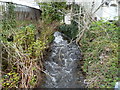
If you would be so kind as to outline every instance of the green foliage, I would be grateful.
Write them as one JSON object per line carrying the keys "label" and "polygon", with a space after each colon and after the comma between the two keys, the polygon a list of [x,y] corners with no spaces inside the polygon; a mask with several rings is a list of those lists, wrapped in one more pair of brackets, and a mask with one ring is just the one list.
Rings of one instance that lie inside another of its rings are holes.
{"label": "green foliage", "polygon": [[[74,16],[72,16],[74,17],[70,19],[73,19],[73,20],[71,20],[71,24],[69,25],[64,24],[60,26],[59,27],[59,31],[60,31],[72,39],[75,39],[78,33],[78,25],[74,20],[77,20],[78,18],[78,16],[76,15]],[[79,13],[79,6],[77,4],[73,3],[72,6],[72,13],[76,14]]]}
{"label": "green foliage", "polygon": [[53,34],[51,34],[48,39],[48,43],[51,43],[54,39],[54,38]]}
{"label": "green foliage", "polygon": [[[28,88],[31,87],[31,88],[35,87],[38,83],[40,78],[42,79],[40,70],[43,70],[42,62],[43,58],[43,56],[45,53],[45,49],[48,48],[49,43],[51,43],[53,39],[53,36],[54,30],[59,23],[55,22],[51,23],[52,24],[47,24],[44,22],[37,22],[36,28],[34,24],[32,24],[25,26],[24,26],[20,28],[14,28],[14,30],[10,32],[11,31],[8,31],[9,35],[11,33],[13,33],[13,41],[9,42],[6,37],[1,36],[2,44],[3,45],[5,50],[2,52],[5,52],[3,56],[2,54],[2,61],[5,62],[7,61],[9,63],[3,63],[2,67],[5,67],[4,70],[5,71],[3,75],[2,81],[4,82],[3,84],[5,88],[17,87],[24,88],[27,86]],[[17,82],[15,78],[11,79],[10,77],[14,77],[12,76],[8,77],[8,74],[7,76],[8,70],[11,71],[15,72],[15,73],[19,72],[19,79]],[[24,83],[24,85],[22,80],[26,81],[26,83]],[[5,80],[4,76],[9,78],[6,79]],[[14,84],[10,83],[8,82],[14,82]],[[18,82],[20,83],[18,86]],[[29,68],[29,72],[28,70]],[[39,69],[39,73],[38,71]],[[14,86],[11,86],[12,85]]]}
{"label": "green foliage", "polygon": [[42,52],[42,51],[46,49],[46,43],[42,42],[44,41],[37,40],[36,41],[32,43],[28,49],[29,51],[28,52],[32,54],[33,50],[34,52],[35,57],[36,56],[40,56]]}
{"label": "green foliage", "polygon": [[[4,77],[3,79],[4,83],[3,84],[5,88],[18,87],[20,87],[22,86],[23,89],[25,87],[22,83],[18,86],[18,82],[23,82],[21,80],[25,79],[24,80],[26,81],[25,86],[27,83],[27,87],[33,87],[37,84],[38,76],[36,77],[37,73],[38,75],[40,72],[39,70],[39,73],[38,72],[36,67],[38,67],[36,63],[41,62],[40,60],[42,59],[44,51],[46,48],[46,46],[47,40],[40,40],[40,38],[36,39],[35,40],[36,32],[36,27],[33,24],[19,28],[14,31],[16,31],[13,36],[14,38],[15,39],[11,42],[8,42],[6,39],[5,43],[3,39],[2,38],[2,42],[4,42],[4,46],[7,48],[5,48],[6,52],[6,57],[3,56],[2,58],[4,58],[4,62],[6,60],[8,61],[8,65],[6,66],[5,71],[7,71],[8,67],[10,72],[11,71],[16,68],[15,73],[19,72],[20,76],[21,74],[19,81],[16,77],[18,76],[14,77],[15,75],[12,74],[14,76],[10,76],[12,78],[8,78],[4,80]],[[34,65],[35,69],[31,69]],[[41,68],[42,66],[39,65],[42,65],[43,64],[38,65],[40,66]],[[29,72],[26,70],[30,69]],[[1,65],[5,67],[5,63],[4,65]],[[16,67],[12,67],[15,65],[16,65]],[[7,72],[5,72],[5,76],[7,73]],[[24,75],[21,75],[22,73]],[[20,63],[15,63],[18,62]],[[38,60],[39,58],[39,62]],[[9,74],[11,75],[11,73]],[[17,80],[18,80],[18,81],[15,81]],[[41,69],[42,71],[42,68]],[[30,75],[27,75],[28,74]],[[26,75],[28,76],[25,76]]]}
{"label": "green foliage", "polygon": [[9,88],[18,87],[18,85],[20,78],[19,74],[15,72],[11,71],[11,72],[4,74],[2,78],[2,86],[5,88]]}
{"label": "green foliage", "polygon": [[9,34],[8,33],[11,29],[16,27],[16,22],[14,8],[16,7],[12,4],[14,3],[7,3],[6,8],[7,8],[6,11],[3,12],[3,17],[2,24],[2,28],[4,32],[5,35]]}
{"label": "green foliage", "polygon": [[34,36],[35,34],[35,26],[31,24],[31,25],[23,27],[22,27],[18,30],[17,31],[14,37],[14,43],[15,41],[18,45],[22,45],[25,50],[26,47],[27,49],[29,45],[33,43],[32,42],[36,41],[35,40]]}
{"label": "green foliage", "polygon": [[22,47],[24,51],[24,53],[27,53],[32,56],[36,57],[40,56],[42,52],[46,47],[46,42],[43,41],[39,39],[37,40],[35,40],[35,34],[36,30],[34,25],[31,24],[31,25],[24,27],[23,27],[19,30],[17,31],[15,36],[14,37],[14,43],[15,43],[19,46],[17,47],[21,46],[22,46]]}
{"label": "green foliage", "polygon": [[[66,2],[49,2],[47,3],[39,3],[40,7],[41,5],[42,11],[42,18],[46,23],[50,23],[54,21],[59,21],[63,19],[63,16],[64,10],[66,6]],[[63,13],[62,14],[62,12],[63,12]]]}
{"label": "green foliage", "polygon": [[100,88],[113,88],[115,84],[118,80],[118,65],[117,67],[118,61],[118,35],[117,33],[119,29],[118,28],[114,23],[114,22],[112,23],[108,22],[104,22],[102,19],[101,21],[97,21],[92,23],[91,26],[90,30],[85,33],[84,36],[81,41],[82,45],[83,45],[82,48],[84,56],[84,64],[83,69],[86,73],[87,75],[86,80],[91,83],[87,85],[89,86],[87,87],[91,88],[95,87]]}
{"label": "green foliage", "polygon": [[78,33],[78,29],[77,22],[76,24],[73,20],[72,23],[69,25],[64,24],[58,27],[59,31],[63,33],[72,39],[73,38],[74,39]]}
{"label": "green foliage", "polygon": [[37,79],[35,75],[34,75],[30,81],[30,83],[29,81],[30,85],[34,86],[35,85],[37,81],[36,82]]}
{"label": "green foliage", "polygon": [[42,23],[41,21],[39,25],[41,25],[41,34],[39,39],[42,41],[46,42],[47,44],[51,43],[54,39],[54,36],[53,35],[57,26],[59,26],[59,22],[53,22],[50,24],[46,24],[46,22],[44,20]]}

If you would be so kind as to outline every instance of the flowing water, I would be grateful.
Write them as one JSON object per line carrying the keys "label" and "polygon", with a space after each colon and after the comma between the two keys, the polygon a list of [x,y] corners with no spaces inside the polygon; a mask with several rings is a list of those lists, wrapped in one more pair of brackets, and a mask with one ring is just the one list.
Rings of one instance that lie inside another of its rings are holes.
{"label": "flowing water", "polygon": [[81,82],[82,79],[83,81],[83,77],[77,74],[81,72],[78,72],[77,67],[78,66],[77,62],[79,62],[81,58],[80,54],[80,50],[78,46],[74,43],[69,43],[68,40],[64,40],[63,35],[59,32],[55,32],[54,35],[55,38],[52,44],[51,45],[51,51],[49,55],[48,56],[47,60],[45,62],[45,70],[46,68],[45,72],[47,73],[45,81],[44,87],[49,88],[82,88],[83,86]]}

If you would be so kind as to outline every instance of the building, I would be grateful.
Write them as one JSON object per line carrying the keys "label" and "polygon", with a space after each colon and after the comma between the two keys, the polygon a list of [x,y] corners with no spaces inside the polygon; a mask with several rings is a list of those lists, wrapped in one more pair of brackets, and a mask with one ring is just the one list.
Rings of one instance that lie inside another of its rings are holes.
{"label": "building", "polygon": [[[104,1],[102,1],[100,4],[102,4],[102,6],[99,8],[99,10],[95,13],[95,17],[97,17],[98,20],[100,20],[100,19],[108,20],[108,21],[114,21],[114,20],[118,20],[119,13],[118,12],[120,11],[118,10],[119,9],[119,5],[118,3],[117,0],[104,0]],[[102,3],[103,3],[103,4]]]}
{"label": "building", "polygon": [[[92,16],[96,19],[94,20],[101,20],[102,19],[106,21],[111,21],[118,20],[118,16],[120,16],[120,0],[68,0],[66,1],[70,2],[71,5],[73,1],[74,2],[79,5],[83,7],[84,7],[85,10],[92,15],[94,15]],[[71,18],[72,13],[71,15],[69,11],[69,13],[65,15],[65,20],[64,20],[66,24],[70,24]]]}
{"label": "building", "polygon": [[1,0],[0,3],[0,18],[2,18],[2,13],[3,11],[7,11],[7,10],[6,6],[7,8],[6,4],[11,2],[12,3],[13,3],[15,7],[14,10],[16,15],[16,19],[21,20],[38,20],[40,18],[41,14],[42,11],[40,10],[39,5],[36,5],[38,4],[33,1],[35,0],[30,0],[28,1],[30,2],[26,2],[29,0],[26,1],[27,0]]}

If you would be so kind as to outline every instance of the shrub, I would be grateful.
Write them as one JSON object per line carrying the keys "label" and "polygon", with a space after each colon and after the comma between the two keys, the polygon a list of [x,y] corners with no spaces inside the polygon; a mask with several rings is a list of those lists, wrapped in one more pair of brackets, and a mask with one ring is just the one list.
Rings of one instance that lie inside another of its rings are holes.
{"label": "shrub", "polygon": [[7,10],[3,12],[3,17],[2,24],[2,28],[7,35],[8,33],[11,29],[12,29],[16,27],[16,22],[14,8],[15,8],[13,3],[7,3],[6,6],[7,9],[5,9]]}
{"label": "shrub", "polygon": [[15,87],[18,88],[19,84],[18,86],[20,78],[20,77],[18,73],[11,71],[7,73],[2,75],[2,81],[3,79],[2,84],[4,88],[11,88]]}
{"label": "shrub", "polygon": [[[1,40],[2,40],[1,44],[3,45],[4,50],[2,50],[2,59],[4,63],[2,63],[3,78],[1,79],[3,80],[2,82],[3,88],[10,88],[14,87],[25,88],[32,88],[40,84],[38,83],[41,82],[42,78],[41,72],[44,72],[42,63],[44,59],[43,59],[45,52],[46,49],[49,48],[49,43],[51,43],[53,39],[53,36],[54,30],[59,23],[55,22],[49,25],[47,23],[47,26],[44,22],[40,22],[39,25],[38,24],[36,28],[35,25],[31,24],[23,27],[14,29],[14,32],[10,32],[8,33],[13,33],[13,41],[8,41],[6,38],[6,37],[1,36]],[[11,76],[6,79],[4,76],[8,76],[9,71],[11,74],[11,71],[17,74],[17,76],[15,77]],[[19,79],[17,79],[17,81],[13,78],[17,78],[19,77]],[[14,84],[10,83],[13,82],[14,82]],[[39,26],[40,24],[40,28]],[[37,35],[37,39],[36,37]],[[7,60],[7,64],[6,62]],[[14,79],[11,79],[12,78]]]}
{"label": "shrub", "polygon": [[66,35],[72,39],[76,39],[75,38],[78,33],[78,29],[77,22],[76,24],[73,20],[72,23],[69,25],[64,24],[59,26],[58,28],[60,32],[64,33]]}
{"label": "shrub", "polygon": [[113,88],[118,80],[118,65],[117,67],[118,59],[118,36],[117,31],[118,33],[118,27],[113,23],[108,22],[104,22],[102,19],[101,21],[97,21],[92,23],[91,26],[90,30],[85,33],[84,36],[81,41],[82,45],[82,48],[84,56],[84,63],[83,67],[82,67],[84,71],[85,71],[87,75],[86,80],[88,83],[88,87],[91,88],[95,87],[96,88]]}
{"label": "shrub", "polygon": [[[44,23],[48,23],[47,24],[52,22],[55,21],[60,21],[64,18],[63,17],[64,10],[66,6],[66,2],[49,2],[45,3],[39,3],[40,6],[41,4],[42,12],[42,20],[46,22]],[[45,0],[43,0],[43,1],[44,1]]]}

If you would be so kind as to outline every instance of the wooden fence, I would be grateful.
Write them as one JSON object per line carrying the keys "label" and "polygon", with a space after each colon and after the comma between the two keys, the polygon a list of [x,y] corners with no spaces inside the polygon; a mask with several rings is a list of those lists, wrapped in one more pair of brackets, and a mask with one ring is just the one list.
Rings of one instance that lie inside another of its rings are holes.
{"label": "wooden fence", "polygon": [[[16,15],[16,19],[19,20],[38,20],[40,18],[41,14],[41,10],[40,9],[36,9],[36,8],[26,6],[15,4],[14,3],[15,9],[14,10]],[[2,18],[3,14],[1,14],[5,11],[7,11],[7,2],[0,2],[0,21]]]}

